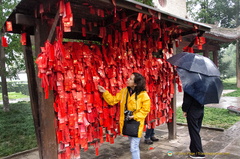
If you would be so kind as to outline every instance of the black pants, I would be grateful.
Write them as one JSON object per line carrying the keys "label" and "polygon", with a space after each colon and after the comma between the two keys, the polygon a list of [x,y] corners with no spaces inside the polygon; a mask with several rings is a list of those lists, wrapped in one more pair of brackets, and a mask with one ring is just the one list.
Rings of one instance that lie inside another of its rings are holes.
{"label": "black pants", "polygon": [[146,138],[144,139],[149,139],[154,136],[155,132],[154,134],[154,129],[150,128],[152,129],[146,129],[146,132],[144,137]]}
{"label": "black pants", "polygon": [[193,111],[189,111],[187,114],[187,120],[189,133],[191,141],[190,142],[190,149],[191,153],[193,153],[198,156],[204,156],[203,152],[201,139],[200,132],[202,124],[203,116],[204,116],[204,112],[203,108],[197,111],[195,110]]}

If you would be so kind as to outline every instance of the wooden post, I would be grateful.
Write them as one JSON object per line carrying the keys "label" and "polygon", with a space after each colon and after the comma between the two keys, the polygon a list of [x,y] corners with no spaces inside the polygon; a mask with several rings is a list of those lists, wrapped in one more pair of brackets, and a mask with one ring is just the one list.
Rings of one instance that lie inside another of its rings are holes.
{"label": "wooden post", "polygon": [[[54,96],[52,91],[49,91],[49,98],[45,100],[45,94],[42,87],[41,86],[41,80],[35,75],[36,85],[32,86],[32,89],[35,89],[37,92],[36,97],[37,95],[37,105],[34,109],[38,110],[38,114],[33,114],[38,116],[34,118],[37,118],[39,122],[37,126],[39,127],[37,131],[39,131],[38,142],[39,140],[39,149],[40,159],[57,159],[57,145],[55,127],[55,113],[53,107],[54,100]],[[35,41],[36,57],[40,52],[40,47],[44,46],[45,41],[47,40],[48,34],[45,29],[48,28],[47,23],[43,21],[36,21],[35,32]]]}
{"label": "wooden post", "polygon": [[167,123],[168,129],[168,133],[169,131],[168,135],[168,139],[176,139],[177,130],[176,121],[176,116],[177,118],[176,113],[176,84],[174,79],[174,89],[175,91],[173,99],[171,103],[171,106],[174,113],[173,114],[173,118],[171,123]]}
{"label": "wooden post", "polygon": [[[176,139],[177,130],[176,125],[176,83],[174,78],[174,91],[175,91],[173,99],[171,103],[171,106],[174,113],[173,114],[173,118],[171,123],[167,123],[168,129],[168,138],[171,139]],[[176,49],[175,42],[173,42],[173,44],[174,56],[176,53]],[[175,71],[174,73],[176,73]]]}
{"label": "wooden post", "polygon": [[240,39],[237,39],[236,48],[236,75],[237,79],[236,84],[237,82],[237,88],[240,88]]}
{"label": "wooden post", "polygon": [[[32,113],[34,122],[35,130],[35,132],[37,140],[39,150],[41,150],[42,146],[41,142],[40,125],[39,111],[38,98],[38,93],[36,88],[37,82],[36,84],[35,71],[33,57],[32,47],[29,34],[27,34],[27,42],[25,46],[23,46],[24,59],[25,59],[26,70],[28,81],[28,85],[30,97]],[[41,158],[42,158],[41,153],[39,153],[40,157]]]}
{"label": "wooden post", "polygon": [[213,60],[214,64],[218,67],[218,50],[214,50],[213,53]]}
{"label": "wooden post", "polygon": [[[209,50],[206,48],[204,51],[203,56],[208,57],[209,57]],[[206,47],[206,46],[205,45],[205,47]]]}

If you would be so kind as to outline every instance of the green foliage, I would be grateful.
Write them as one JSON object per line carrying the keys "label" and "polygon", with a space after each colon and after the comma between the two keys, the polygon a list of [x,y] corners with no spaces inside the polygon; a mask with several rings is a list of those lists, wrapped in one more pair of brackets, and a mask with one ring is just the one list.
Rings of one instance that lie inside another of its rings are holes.
{"label": "green foliage", "polygon": [[[29,95],[28,85],[27,83],[17,82],[7,82],[8,92],[14,92],[21,93],[25,95]],[[0,84],[0,93],[2,93],[1,85],[1,81]]]}
{"label": "green foliage", "polygon": [[17,73],[21,71],[26,69],[25,66],[24,58],[22,50],[23,50],[22,46],[20,43],[20,36],[17,34],[11,34],[7,33],[9,34],[5,34],[8,39],[9,43],[8,47],[5,48],[6,60],[7,77],[10,78],[15,78],[17,77]]}
{"label": "green foliage", "polygon": [[240,19],[239,10],[239,0],[187,0],[187,9],[190,16],[196,21],[212,24],[217,23],[219,23],[221,27],[226,27],[231,28],[236,27],[239,25],[237,21]]}
{"label": "green foliage", "polygon": [[235,91],[224,95],[225,96],[236,97],[240,97],[240,88],[237,88]]}
{"label": "green foliage", "polygon": [[224,89],[229,89],[236,90],[230,93],[224,94],[224,96],[236,97],[240,97],[240,88],[237,88],[236,83],[236,77],[231,77],[233,78],[230,78],[223,80],[223,83]]}
{"label": "green foliage", "polygon": [[19,152],[37,147],[37,145],[34,126],[33,121],[30,104],[29,102],[18,102],[20,103],[10,104],[10,107],[11,111],[7,112],[3,112],[2,107],[2,105],[0,105],[0,128],[1,126],[0,133],[0,157],[1,157],[13,154]]}
{"label": "green foliage", "polygon": [[[1,70],[4,72],[5,72],[7,77],[9,78],[13,78],[17,76],[17,73],[21,71],[21,70],[25,70],[25,65],[22,51],[22,47],[20,43],[20,40],[19,35],[15,34],[5,33],[5,36],[3,32],[3,34],[7,39],[9,45],[7,46],[9,47],[4,48],[5,56],[6,70]],[[4,23],[7,19],[7,18],[11,13],[20,0],[14,0],[16,1],[8,0],[0,0],[0,9],[0,27],[2,28],[4,24]]]}
{"label": "green foliage", "polygon": [[150,6],[153,6],[152,0],[134,0],[142,3],[143,3]]}
{"label": "green foliage", "polygon": [[228,110],[227,109],[219,108],[212,108],[206,107],[205,109],[205,113],[203,121],[203,125],[208,126],[213,126],[215,127],[227,129],[228,128],[237,122],[240,121],[240,116],[239,116],[235,114],[230,114]]}
{"label": "green foliage", "polygon": [[[240,23],[240,12],[239,14],[240,6],[240,1],[238,0],[187,0],[187,7],[188,13],[193,20],[197,21],[211,24],[215,24],[215,22],[219,26],[227,28],[231,28],[238,27]],[[222,49],[224,46],[225,48],[220,50],[219,55],[219,69],[221,73],[222,74],[221,79],[225,79],[236,75],[236,64],[235,66],[236,60],[236,46],[234,45],[230,45],[226,47],[227,44],[223,45],[221,45]]]}
{"label": "green foliage", "polygon": [[11,13],[12,12],[14,7],[21,1],[19,0],[13,0],[15,1],[11,0],[0,0],[0,3],[2,3],[0,6],[0,16],[1,14],[0,19],[0,27],[2,28],[3,25],[7,18]]}
{"label": "green foliage", "polygon": [[[16,99],[27,98],[30,96],[26,95],[22,94],[23,93],[12,92],[8,92],[8,95],[9,99]],[[3,100],[1,99],[0,99],[1,102]],[[1,96],[1,92],[0,94]]]}
{"label": "green foliage", "polygon": [[237,89],[236,82],[236,77],[232,77],[232,78],[225,79],[221,82],[223,82],[224,89],[226,90],[233,89]]}
{"label": "green foliage", "polygon": [[222,48],[219,52],[219,69],[221,73],[221,79],[226,79],[231,77],[236,76],[236,45],[231,44],[226,48]]}
{"label": "green foliage", "polygon": [[[235,114],[230,114],[227,109],[219,108],[217,108],[207,107],[205,105],[204,112],[203,126],[213,127],[218,128],[222,128],[227,129],[237,122],[240,121],[240,116],[239,116]],[[177,110],[177,122],[184,123],[186,123],[186,118],[183,117],[181,107],[178,107]]]}

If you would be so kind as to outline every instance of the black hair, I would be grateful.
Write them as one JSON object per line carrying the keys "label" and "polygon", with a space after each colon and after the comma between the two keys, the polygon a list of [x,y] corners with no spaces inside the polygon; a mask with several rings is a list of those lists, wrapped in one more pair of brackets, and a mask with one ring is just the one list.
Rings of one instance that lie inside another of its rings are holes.
{"label": "black hair", "polygon": [[134,90],[136,93],[136,99],[138,94],[139,96],[140,92],[145,91],[146,91],[146,82],[145,77],[144,77],[140,74],[135,72],[131,73],[134,75],[134,82],[136,85]]}

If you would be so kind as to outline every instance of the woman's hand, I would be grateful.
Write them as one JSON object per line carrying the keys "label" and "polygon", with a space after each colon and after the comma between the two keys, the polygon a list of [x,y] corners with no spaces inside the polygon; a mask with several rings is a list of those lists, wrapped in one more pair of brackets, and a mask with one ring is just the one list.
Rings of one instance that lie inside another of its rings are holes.
{"label": "woman's hand", "polygon": [[134,118],[134,116],[129,116],[128,119],[130,120]]}
{"label": "woman's hand", "polygon": [[105,88],[99,85],[98,86],[98,90],[103,93],[106,91]]}
{"label": "woman's hand", "polygon": [[183,112],[183,117],[187,118],[185,117],[187,117],[187,112]]}

